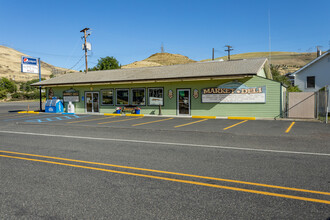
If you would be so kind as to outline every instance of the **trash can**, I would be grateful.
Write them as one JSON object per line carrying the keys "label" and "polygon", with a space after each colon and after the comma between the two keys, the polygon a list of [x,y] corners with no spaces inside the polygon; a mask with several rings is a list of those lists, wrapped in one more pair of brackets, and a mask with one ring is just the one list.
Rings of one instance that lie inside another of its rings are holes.
{"label": "trash can", "polygon": [[72,102],[71,101],[69,102],[67,108],[68,106],[67,110],[67,113],[74,113],[75,112],[75,108]]}
{"label": "trash can", "polygon": [[117,107],[116,110],[116,114],[121,114],[121,107]]}

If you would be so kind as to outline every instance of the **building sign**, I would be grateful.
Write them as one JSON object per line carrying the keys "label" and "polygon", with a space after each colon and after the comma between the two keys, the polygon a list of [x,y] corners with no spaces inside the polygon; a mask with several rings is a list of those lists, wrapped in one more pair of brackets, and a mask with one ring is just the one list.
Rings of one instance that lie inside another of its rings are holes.
{"label": "building sign", "polygon": [[193,94],[193,96],[196,100],[199,96],[199,90],[198,89],[194,89]]}
{"label": "building sign", "polygon": [[66,102],[79,102],[79,91],[73,90],[75,89],[69,89],[71,90],[67,90],[63,92],[63,101]]}
{"label": "building sign", "polygon": [[173,97],[173,91],[170,89],[168,92],[168,96],[171,100]]}
{"label": "building sign", "polygon": [[237,82],[231,82],[220,85],[216,88],[208,88],[202,89],[202,103],[266,103],[266,86],[254,87],[248,87],[241,83]]}
{"label": "building sign", "polygon": [[21,65],[21,72],[28,73],[39,73],[39,69],[38,60],[37,58],[34,58],[22,56]]}

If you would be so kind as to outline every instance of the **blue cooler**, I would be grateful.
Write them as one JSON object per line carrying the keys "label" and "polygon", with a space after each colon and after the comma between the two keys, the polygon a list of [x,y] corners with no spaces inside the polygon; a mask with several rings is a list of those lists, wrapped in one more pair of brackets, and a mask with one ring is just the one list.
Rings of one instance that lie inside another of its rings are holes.
{"label": "blue cooler", "polygon": [[57,97],[53,97],[53,99],[51,100],[47,100],[45,106],[45,112],[50,113],[62,113],[64,109],[63,106],[63,104],[61,100],[56,98]]}

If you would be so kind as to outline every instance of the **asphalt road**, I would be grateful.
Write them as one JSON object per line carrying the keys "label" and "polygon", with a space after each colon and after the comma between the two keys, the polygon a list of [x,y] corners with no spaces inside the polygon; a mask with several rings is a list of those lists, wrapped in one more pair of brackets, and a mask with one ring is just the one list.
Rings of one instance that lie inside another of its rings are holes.
{"label": "asphalt road", "polygon": [[[330,125],[312,122],[272,121],[210,120],[185,118],[149,117],[122,117],[79,115],[75,116],[40,114],[18,114],[17,110],[25,110],[26,103],[0,104],[0,219],[203,219],[330,219]],[[30,104],[38,109],[38,103]]]}

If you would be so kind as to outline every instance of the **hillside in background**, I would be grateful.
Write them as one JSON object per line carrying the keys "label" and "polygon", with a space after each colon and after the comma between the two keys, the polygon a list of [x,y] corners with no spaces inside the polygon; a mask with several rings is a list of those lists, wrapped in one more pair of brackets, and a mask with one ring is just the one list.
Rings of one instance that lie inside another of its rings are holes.
{"label": "hillside in background", "polygon": [[160,66],[173,65],[180,64],[193,63],[197,61],[192,60],[185,56],[179,54],[163,53],[157,53],[152,55],[146,59],[141,61],[137,61],[127,65],[122,66],[122,68],[137,68],[141,67]]}
{"label": "hillside in background", "polygon": [[[271,60],[268,52],[254,52],[252,53],[247,53],[230,55],[232,60],[239,59],[247,59],[264,57],[269,59],[271,64],[277,67],[280,73],[281,74],[292,73],[299,69],[316,58],[316,53],[306,53],[284,52],[271,52]],[[27,55],[11,48],[0,45],[0,78],[3,77],[19,82],[24,82],[35,79],[38,79],[38,74],[22,73],[21,70],[21,57]],[[122,68],[134,68],[156,66],[174,65],[179,64],[193,63],[198,62],[180,54],[162,53],[156,53],[141,61],[137,61],[127,65],[122,66]],[[50,79],[50,75],[58,75],[74,71],[71,70],[53,66],[45,62],[41,62],[41,68],[42,78]],[[220,59],[227,60],[227,56],[215,58],[219,61]],[[200,61],[210,61],[210,59]]]}
{"label": "hillside in background", "polygon": [[[268,52],[254,52],[252,53],[247,53],[231,55],[231,60],[241,59],[245,59],[260,58],[264,57],[269,59],[271,64],[277,67],[281,75],[294,72],[302,67],[316,58],[316,53],[307,53],[285,52],[271,52],[271,60]],[[191,63],[198,62],[193,60],[192,60],[185,56],[179,54],[161,53],[157,53],[152,55],[146,59],[141,61],[137,61],[127,65],[122,66],[122,68],[134,68],[156,66],[160,66],[180,64]],[[215,58],[215,60],[227,60],[227,56]],[[211,59],[206,59],[199,62],[211,61]]]}
{"label": "hillside in background", "polygon": [[[0,45],[0,78],[5,77],[5,78],[19,82],[25,82],[31,80],[40,78],[38,74],[24,73],[21,72],[21,57],[24,56],[29,56],[11,48]],[[72,70],[56,67],[47,63],[41,61],[41,70],[42,78],[46,78],[46,79],[50,78],[51,74],[55,75],[64,74],[64,73],[72,71]]]}
{"label": "hillside in background", "polygon": [[[255,52],[251,53],[247,53],[231,55],[231,60],[238,59],[244,59],[259,58],[263,57],[268,58],[271,64],[277,67],[278,67],[278,69],[282,75],[290,72],[294,72],[302,67],[316,58],[316,52],[314,53],[306,53],[284,52],[271,52],[271,57],[269,53],[270,52]],[[222,56],[224,57],[214,58],[217,60],[221,59],[226,60],[227,60],[227,56]],[[202,60],[205,61],[209,61],[212,59],[205,59],[207,60]]]}

